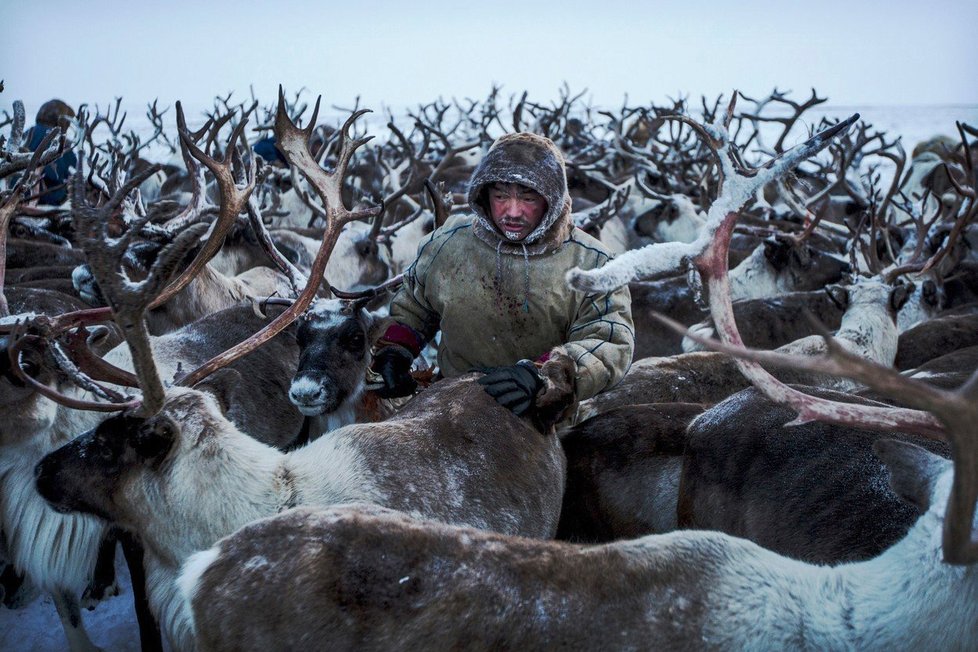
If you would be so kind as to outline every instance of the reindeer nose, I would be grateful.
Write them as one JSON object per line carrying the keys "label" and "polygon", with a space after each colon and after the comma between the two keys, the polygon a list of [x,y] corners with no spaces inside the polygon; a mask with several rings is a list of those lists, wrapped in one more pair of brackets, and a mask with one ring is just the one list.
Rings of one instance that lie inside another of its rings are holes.
{"label": "reindeer nose", "polygon": [[321,383],[315,381],[307,376],[302,376],[294,379],[291,385],[289,393],[289,397],[292,402],[296,404],[315,403],[325,401],[326,393]]}

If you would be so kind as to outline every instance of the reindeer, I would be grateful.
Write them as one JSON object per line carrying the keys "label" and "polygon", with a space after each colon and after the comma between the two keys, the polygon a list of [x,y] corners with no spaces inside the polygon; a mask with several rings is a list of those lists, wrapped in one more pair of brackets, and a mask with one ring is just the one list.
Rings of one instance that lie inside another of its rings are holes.
{"label": "reindeer", "polygon": [[250,524],[187,562],[179,583],[192,616],[200,650],[262,650],[271,646],[300,647],[316,636],[336,649],[497,648],[528,649],[744,648],[879,649],[930,647],[967,650],[978,645],[974,623],[978,615],[978,580],[973,556],[963,567],[941,560],[940,531],[951,518],[946,509],[953,473],[951,463],[907,444],[883,441],[875,449],[890,465],[894,489],[905,499],[928,509],[905,538],[875,559],[833,567],[815,566],[777,555],[748,541],[717,532],[684,531],[597,546],[535,541],[411,519],[406,515],[370,506],[294,510]]}
{"label": "reindeer", "polygon": [[361,141],[344,140],[340,162],[331,174],[307,166],[307,129],[298,130],[280,108],[277,120],[278,142],[315,182],[330,212],[330,225],[306,287],[296,302],[253,338],[180,377],[179,386],[163,389],[140,315],[153,300],[150,291],[163,286],[166,267],[174,255],[165,249],[148,277],[138,284],[120,282],[115,271],[123,252],[119,244],[96,238],[99,220],[81,211],[79,232],[86,234],[89,260],[103,290],[109,293],[116,321],[123,326],[143,390],[141,411],[111,418],[43,459],[36,469],[37,491],[59,509],[90,513],[137,533],[145,545],[149,603],[176,648],[191,649],[187,616],[177,598],[175,578],[184,559],[250,521],[296,505],[368,500],[405,509],[421,516],[534,537],[549,537],[555,532],[564,472],[564,459],[556,438],[496,403],[470,375],[432,386],[386,422],[348,426],[289,453],[280,453],[243,433],[223,415],[224,398],[237,381],[233,372],[202,381],[213,368],[251,350],[303,312],[314,294],[331,247],[344,223],[363,216],[345,209],[337,199],[346,161]]}
{"label": "reindeer", "polygon": [[899,335],[897,353],[894,363],[897,369],[904,370],[916,368],[928,361],[953,350],[978,345],[978,315],[972,314],[939,316],[913,327]]}
{"label": "reindeer", "polygon": [[[715,348],[750,360],[737,364],[760,390],[797,410],[800,423],[815,418],[845,425],[904,430],[951,439],[954,464],[913,445],[889,440],[875,442],[874,449],[889,465],[894,492],[927,510],[903,540],[873,560],[827,568],[787,559],[747,541],[716,532],[679,532],[593,547],[537,542],[413,520],[406,516],[370,507],[293,511],[254,523],[189,561],[179,582],[202,649],[244,649],[272,644],[297,645],[309,634],[327,636],[335,648],[408,648],[425,646],[632,648],[640,646],[731,648],[736,646],[888,649],[933,645],[969,649],[978,644],[974,622],[978,614],[978,547],[974,540],[978,478],[974,462],[977,372],[956,393],[931,388],[830,344],[831,358],[800,358],[781,353],[744,351],[733,319],[726,268],[726,249],[739,201],[832,134],[831,130],[754,173],[715,203],[711,222],[718,237],[703,248],[657,247],[655,259],[623,256],[597,272],[572,271],[567,278],[576,287],[590,290],[623,284],[631,274],[688,253],[711,291],[711,312],[724,342]],[[840,373],[927,411],[845,403],[799,392],[774,380],[757,363],[789,365],[818,373]],[[722,116],[707,131],[722,165],[732,172]],[[278,598],[269,619],[266,600],[255,590],[267,590]],[[317,597],[312,609],[294,609],[299,599],[307,607],[310,594]]]}
{"label": "reindeer", "polygon": [[[6,538],[9,557],[13,568],[30,582],[51,595],[65,630],[68,646],[73,650],[96,650],[86,634],[80,613],[80,599],[92,580],[96,559],[107,528],[104,524],[84,515],[65,515],[54,512],[39,497],[33,487],[33,467],[42,456],[77,432],[76,427],[90,427],[100,418],[99,414],[64,408],[44,397],[29,387],[17,386],[6,377],[0,381],[0,398],[3,427],[0,431],[0,527]],[[45,371],[39,374],[39,382],[64,384],[66,380],[61,374]],[[42,368],[36,358],[25,363],[36,372]]]}
{"label": "reindeer", "polygon": [[[759,246],[730,273],[733,300],[742,300],[775,297],[790,291],[810,291],[838,281],[843,273],[850,271],[850,265],[833,254],[826,254],[807,243],[793,244],[786,240],[767,240]],[[682,352],[681,337],[670,331],[665,331],[656,323],[653,313],[664,313],[690,326],[702,317],[702,311],[695,300],[696,290],[688,286],[684,276],[669,279],[648,281],[634,281],[629,284],[636,327],[636,359],[654,355],[669,355]]]}
{"label": "reindeer", "polygon": [[[800,292],[791,292],[775,297],[736,301],[733,305],[735,319],[740,323],[752,324],[750,331],[743,333],[745,344],[753,348],[772,349],[789,343],[812,333],[811,315],[815,317],[822,326],[833,331],[838,329],[848,301],[848,294],[839,285],[831,285],[819,290]],[[689,327],[691,331],[707,336],[713,332],[712,320],[706,319]],[[682,340],[683,352],[705,350],[699,344],[687,337]]]}
{"label": "reindeer", "polygon": [[[365,311],[365,305],[376,296],[371,291],[358,300],[342,299],[319,299],[313,302],[303,315],[296,332],[296,339],[301,351],[299,361],[289,389],[289,399],[304,416],[313,420],[310,430],[311,436],[316,436],[359,421],[378,420],[368,413],[364,401],[367,388],[366,376],[372,361],[372,347],[390,322],[376,313]],[[383,413],[388,414],[392,411],[389,405],[384,405]]]}
{"label": "reindeer", "polygon": [[[250,304],[268,296],[288,296],[292,289],[285,276],[269,267],[254,267],[236,276],[229,277],[222,274],[210,265],[205,265],[190,283],[163,305],[150,310],[147,314],[150,334],[163,335],[192,323],[206,316],[243,303]],[[71,276],[73,286],[88,304],[96,307],[107,305],[87,263],[75,268]],[[137,279],[138,274],[130,274]]]}
{"label": "reindeer", "polygon": [[[90,580],[106,527],[104,523],[83,515],[55,513],[34,490],[33,468],[44,455],[104,418],[104,412],[89,411],[106,407],[79,401],[80,390],[67,387],[66,371],[50,369],[43,361],[60,343],[48,345],[48,353],[39,353],[6,339],[2,359],[16,361],[15,365],[4,364],[12,381],[0,380],[5,416],[0,441],[0,502],[3,528],[14,567],[43,589],[52,593],[72,649],[95,649],[86,634],[80,617],[79,598]],[[274,346],[267,350],[268,359],[259,354],[249,361],[263,371],[248,373],[248,382],[260,386],[251,388],[265,395],[260,409],[248,404],[256,394],[244,388],[252,396],[237,396],[231,411],[259,436],[266,435],[271,442],[288,444],[300,430],[301,420],[285,401],[284,390],[298,351],[292,343],[290,360],[289,347]],[[67,327],[100,321],[96,311],[80,311],[83,305],[62,295],[35,290],[27,293],[15,288],[5,292],[20,319],[38,320],[37,315],[54,314],[53,321]],[[182,365],[190,366],[210,357],[206,352],[207,339],[197,330],[158,342],[172,374]],[[139,175],[120,188],[97,212],[96,220],[104,223],[142,179]],[[252,312],[250,306],[245,314],[225,315],[227,322],[213,321],[210,329],[226,338],[233,338]],[[90,209],[82,189],[80,166],[74,189],[74,205],[78,211]],[[111,332],[103,328],[91,343],[103,352],[119,339],[106,336]],[[276,410],[276,396],[280,397],[277,404],[285,408],[283,418],[270,434],[264,420]],[[117,349],[106,357],[124,367],[132,365],[126,349]],[[192,231],[183,238],[185,244],[192,244]],[[60,394],[61,404],[50,400]],[[102,310],[102,321],[111,315]]]}
{"label": "reindeer", "polygon": [[[578,423],[603,412],[629,404],[678,402],[714,404],[749,386],[749,382],[735,362],[724,354],[704,350],[666,357],[649,357],[635,361],[620,383],[614,388],[580,403],[574,421]],[[847,289],[838,288],[832,301],[841,304],[843,296],[846,307],[836,331],[836,337],[851,349],[881,363],[892,364],[897,350],[896,312],[907,299],[906,286],[891,287],[878,281],[866,280]],[[775,372],[782,382],[836,387],[841,390],[853,388],[849,382],[811,373],[789,370]],[[825,350],[822,337],[809,335],[777,347],[780,352],[813,355]],[[685,340],[690,348],[698,346],[691,337],[713,331],[709,325],[698,325],[690,328]],[[813,327],[812,321],[806,320],[810,331]]]}
{"label": "reindeer", "polygon": [[685,431],[691,420],[703,411],[704,405],[693,403],[654,403],[624,406],[607,411],[582,422],[561,434],[561,444],[567,459],[567,478],[557,535],[558,539],[594,543],[671,531],[677,528],[678,487],[686,441]]}
{"label": "reindeer", "polygon": [[[717,529],[750,538],[781,553],[821,562],[851,559],[853,555],[871,556],[903,534],[915,514],[894,508],[895,498],[878,492],[884,472],[868,451],[877,436],[836,426],[806,425],[801,432],[786,432],[775,427],[785,420],[758,391],[744,391],[710,409],[691,424],[682,454],[683,470],[678,492],[678,524]],[[891,366],[896,350],[894,315],[899,303],[891,303],[889,313],[878,308],[890,293],[890,284],[875,280],[855,285],[857,312],[845,314],[833,346]],[[696,259],[699,270],[709,282],[713,319],[725,325],[721,332],[736,342],[740,337],[729,296],[725,265],[727,235],[721,235]],[[764,393],[782,401],[798,393],[737,364],[744,374],[773,388]],[[627,510],[637,514],[648,508],[638,500],[622,509],[610,510],[606,520],[613,524],[627,519]],[[811,347],[810,339],[780,348],[778,355]],[[636,473],[644,462],[634,459],[631,465],[623,465],[620,474]],[[592,502],[611,504],[606,497],[607,487],[600,485]],[[830,507],[839,504],[859,505],[859,511],[844,509],[835,513]],[[785,494],[785,478],[798,478],[791,493]],[[668,497],[654,497],[647,504],[668,503]],[[820,478],[817,484],[799,484],[803,478]],[[665,478],[643,480],[667,486]],[[818,499],[820,491],[832,496],[832,501]],[[889,420],[890,428],[900,426],[899,421]],[[700,335],[690,335],[693,339],[704,341]]]}

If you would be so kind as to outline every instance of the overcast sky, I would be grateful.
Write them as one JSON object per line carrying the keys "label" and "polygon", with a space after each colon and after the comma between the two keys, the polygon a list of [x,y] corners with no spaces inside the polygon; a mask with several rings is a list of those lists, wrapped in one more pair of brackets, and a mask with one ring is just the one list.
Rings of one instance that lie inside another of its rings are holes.
{"label": "overcast sky", "polygon": [[135,0],[0,0],[0,77],[6,80],[0,108],[22,98],[31,114],[42,101],[57,96],[76,106],[79,102],[105,103],[118,95],[138,107],[157,96],[166,105],[180,98],[189,107],[206,107],[216,95],[233,91],[244,100],[252,83],[260,100],[272,103],[279,82],[291,93],[302,87],[323,95],[327,104],[350,105],[358,94],[367,107],[411,105],[440,97],[484,98],[493,83],[502,85],[505,96],[526,90],[538,101],[552,100],[565,80],[575,92],[586,88],[596,104],[619,104],[626,93],[632,103],[660,102],[680,94],[713,96],[736,88],[749,95],[764,95],[777,85],[803,100],[813,86],[834,105],[978,104],[978,3],[974,0],[870,0],[828,0],[804,2],[766,0],[638,2],[634,0],[567,0],[551,3],[505,0],[482,3],[362,0],[340,2],[284,0],[274,2],[182,0],[146,3]]}

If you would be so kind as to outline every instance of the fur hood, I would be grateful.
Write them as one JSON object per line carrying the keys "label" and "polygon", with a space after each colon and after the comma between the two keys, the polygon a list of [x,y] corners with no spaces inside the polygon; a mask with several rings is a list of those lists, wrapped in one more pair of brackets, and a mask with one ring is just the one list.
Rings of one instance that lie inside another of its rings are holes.
{"label": "fur hood", "polygon": [[[569,235],[573,225],[570,218],[571,200],[568,192],[564,156],[550,139],[531,133],[517,133],[503,136],[497,139],[472,175],[468,191],[468,202],[476,217],[475,232],[479,239],[504,253],[537,255],[557,248]],[[490,217],[486,192],[488,186],[497,182],[522,184],[540,193],[547,201],[548,209],[541,222],[523,241],[511,242],[498,230]]]}

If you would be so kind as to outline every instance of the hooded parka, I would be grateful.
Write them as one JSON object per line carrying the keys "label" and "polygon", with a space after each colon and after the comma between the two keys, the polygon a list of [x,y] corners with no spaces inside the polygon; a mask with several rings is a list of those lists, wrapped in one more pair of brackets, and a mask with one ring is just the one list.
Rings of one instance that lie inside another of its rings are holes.
{"label": "hooded parka", "polygon": [[[467,195],[473,214],[454,218],[420,242],[417,258],[405,273],[405,281],[389,307],[399,336],[385,339],[405,346],[414,354],[441,329],[437,363],[443,376],[451,378],[476,368],[510,365],[523,358],[543,362],[559,346],[574,362],[574,397],[583,400],[619,382],[631,363],[634,341],[628,286],[603,295],[570,289],[564,275],[575,266],[587,270],[603,266],[612,256],[602,243],[573,226],[563,155],[548,138],[520,132],[497,139],[473,174]],[[488,209],[487,188],[497,182],[522,184],[540,193],[547,200],[547,210],[538,226],[521,241],[511,241],[495,226]]]}

